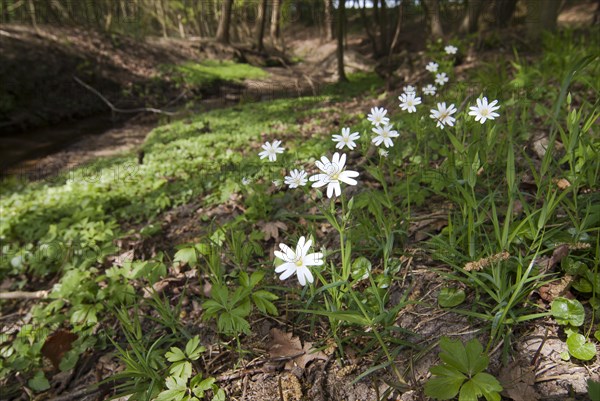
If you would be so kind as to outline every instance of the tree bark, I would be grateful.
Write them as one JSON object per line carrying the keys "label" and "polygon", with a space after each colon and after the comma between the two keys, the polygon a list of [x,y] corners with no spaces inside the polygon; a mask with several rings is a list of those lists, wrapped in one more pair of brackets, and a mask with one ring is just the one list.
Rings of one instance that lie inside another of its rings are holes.
{"label": "tree bark", "polygon": [[423,0],[423,4],[426,8],[426,13],[428,18],[431,36],[435,39],[443,37],[443,29],[441,24],[440,13],[439,0]]}
{"label": "tree bark", "polygon": [[398,44],[401,32],[405,5],[409,1],[405,0],[398,5],[398,12],[394,36],[389,49],[388,57],[391,57],[395,48]]}
{"label": "tree bark", "polygon": [[547,30],[552,31],[556,29],[556,24],[561,1],[562,0],[545,0],[543,3],[538,0],[527,0],[527,12],[526,21],[528,36],[528,40],[534,45],[540,41],[542,31]]}
{"label": "tree bark", "polygon": [[478,23],[479,17],[483,9],[489,0],[468,0],[466,7],[465,14],[461,23],[459,30],[459,32],[464,33],[473,33],[477,32],[478,28]]}
{"label": "tree bark", "polygon": [[375,35],[371,29],[371,27],[367,17],[365,7],[366,9],[366,0],[363,0],[363,5],[360,9],[360,11],[361,19],[365,28],[365,30],[372,44],[373,50],[374,55],[379,55],[377,37],[376,39]]}
{"label": "tree bark", "polygon": [[495,18],[496,26],[502,28],[508,26],[516,7],[517,0],[495,0]]}
{"label": "tree bark", "polygon": [[266,18],[267,4],[267,0],[260,0],[259,7],[257,13],[257,23],[256,30],[257,28],[256,44],[257,50],[261,53],[264,49],[264,35]]}
{"label": "tree bark", "polygon": [[325,10],[325,34],[328,40],[333,40],[334,38],[333,13],[332,11],[333,7],[332,0],[324,0]]}
{"label": "tree bark", "polygon": [[278,42],[280,35],[280,14],[281,0],[273,0],[272,5],[272,9],[270,29],[270,36],[274,43]]}
{"label": "tree bark", "polygon": [[215,40],[220,43],[229,44],[230,40],[230,33],[229,35],[230,28],[231,12],[233,4],[233,0],[223,0],[221,12],[221,17],[220,17]]}
{"label": "tree bark", "polygon": [[345,74],[344,67],[344,33],[345,11],[345,0],[340,0],[338,5],[337,26],[337,62],[338,78],[338,82],[347,82],[348,80]]}

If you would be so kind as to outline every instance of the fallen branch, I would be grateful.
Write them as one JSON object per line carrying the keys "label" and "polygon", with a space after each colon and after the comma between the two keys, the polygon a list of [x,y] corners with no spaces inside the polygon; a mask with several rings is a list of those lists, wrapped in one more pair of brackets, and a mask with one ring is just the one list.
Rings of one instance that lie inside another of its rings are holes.
{"label": "fallen branch", "polygon": [[48,297],[49,290],[41,290],[33,292],[19,291],[5,292],[0,293],[0,299],[42,299]]}
{"label": "fallen branch", "polygon": [[118,113],[129,113],[150,112],[158,114],[163,114],[171,116],[176,114],[175,113],[162,110],[154,108],[149,108],[143,107],[144,108],[127,109],[122,109],[116,107],[98,91],[89,85],[85,83],[75,76],[72,78],[78,83],[96,95],[106,104],[107,104],[112,111]]}

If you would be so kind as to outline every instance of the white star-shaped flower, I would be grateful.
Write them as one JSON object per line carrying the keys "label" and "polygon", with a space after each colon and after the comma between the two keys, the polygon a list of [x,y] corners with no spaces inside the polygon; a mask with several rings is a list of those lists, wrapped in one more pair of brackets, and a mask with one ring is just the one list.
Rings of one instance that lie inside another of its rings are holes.
{"label": "white star-shaped flower", "polygon": [[434,73],[438,71],[438,67],[439,67],[438,63],[436,63],[432,61],[433,62],[429,62],[426,67],[425,67],[427,71]]}
{"label": "white star-shaped flower", "polygon": [[483,125],[487,119],[492,120],[499,116],[499,114],[494,112],[500,108],[500,106],[496,106],[499,100],[495,100],[488,104],[487,97],[477,98],[477,106],[471,106],[470,109],[471,110],[468,114],[475,117],[475,121],[479,121]]}
{"label": "white star-shaped flower", "polygon": [[278,188],[279,187],[282,185],[282,181],[280,179],[276,179],[272,181],[272,184],[276,187]]}
{"label": "white star-shaped flower", "polygon": [[449,79],[447,75],[448,74],[441,72],[443,73],[436,74],[436,78],[435,81],[438,85],[443,86]]}
{"label": "white star-shaped flower", "polygon": [[430,84],[426,85],[428,86],[422,88],[425,95],[429,95],[432,96],[436,94],[436,87]]}
{"label": "white star-shaped flower", "polygon": [[337,142],[335,147],[338,149],[343,149],[346,145],[351,151],[357,146],[354,141],[360,138],[359,132],[350,133],[350,128],[342,128],[342,135],[336,135],[338,134],[332,136],[332,141]]}
{"label": "white star-shaped flower", "polygon": [[312,239],[307,241],[303,235],[298,241],[295,252],[288,246],[282,243],[278,244],[281,251],[275,251],[274,254],[278,258],[285,262],[275,268],[275,273],[282,273],[279,280],[284,280],[296,273],[299,282],[303,287],[307,283],[313,283],[314,278],[308,266],[318,266],[323,265],[323,253],[319,252],[309,254],[308,252],[312,244]]}
{"label": "white star-shaped flower", "polygon": [[245,186],[246,186],[252,183],[252,179],[247,177],[243,177],[241,180],[241,183]]}
{"label": "white star-shaped flower", "polygon": [[408,85],[404,87],[403,88],[404,93],[408,94],[412,94],[411,93],[416,95],[416,89],[415,87],[411,85]]}
{"label": "white star-shaped flower", "polygon": [[385,116],[387,114],[387,110],[384,108],[373,107],[370,114],[368,114],[367,118],[373,125],[378,126],[382,124],[388,124],[389,122],[389,118]]}
{"label": "white star-shaped flower", "polygon": [[452,104],[448,107],[446,107],[446,102],[441,103],[437,103],[437,109],[430,109],[431,113],[430,117],[437,121],[437,126],[443,129],[445,125],[453,126],[456,119],[450,115],[454,114],[457,110],[454,104]]}
{"label": "white star-shaped flower", "polygon": [[452,45],[446,45],[444,49],[447,54],[456,54],[458,50],[458,48]]}
{"label": "white star-shaped flower", "polygon": [[381,145],[382,142],[386,148],[393,147],[393,143],[392,139],[399,136],[398,132],[392,129],[394,125],[387,125],[383,127],[374,127],[373,132],[377,134],[371,141],[377,146]]}
{"label": "white star-shaped flower", "polygon": [[259,153],[260,159],[268,157],[270,162],[276,161],[277,155],[279,153],[283,153],[284,148],[279,146],[282,142],[278,140],[274,140],[273,143],[267,142],[261,146],[263,150]]}
{"label": "white star-shaped flower", "polygon": [[407,94],[406,93],[399,96],[399,99],[401,102],[399,106],[402,110],[406,110],[410,113],[416,112],[416,105],[422,104],[421,103],[421,98],[419,97],[415,97],[415,93],[411,93]]}
{"label": "white star-shaped flower", "polygon": [[381,157],[387,158],[389,154],[389,152],[381,148],[380,148],[378,152]]}
{"label": "white star-shaped flower", "polygon": [[307,181],[307,173],[303,170],[295,169],[290,171],[290,175],[284,178],[284,183],[289,186],[290,189],[300,187],[306,185]]}
{"label": "white star-shaped flower", "polygon": [[341,195],[341,189],[340,182],[343,182],[349,185],[356,185],[357,181],[352,178],[358,177],[359,173],[351,170],[345,170],[346,154],[340,154],[335,152],[330,162],[326,156],[321,157],[321,161],[316,161],[316,165],[321,171],[321,173],[313,175],[308,179],[314,182],[311,187],[318,188],[327,185],[327,197],[331,198],[335,192],[336,197]]}

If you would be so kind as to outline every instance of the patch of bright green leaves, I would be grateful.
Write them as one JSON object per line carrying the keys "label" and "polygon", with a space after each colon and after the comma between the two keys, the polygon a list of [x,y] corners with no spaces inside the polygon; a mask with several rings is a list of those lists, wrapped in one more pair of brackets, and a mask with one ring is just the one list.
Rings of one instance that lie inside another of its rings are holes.
{"label": "patch of bright green leaves", "polygon": [[482,346],[477,339],[471,340],[464,345],[459,341],[453,341],[443,336],[439,344],[442,351],[439,355],[442,363],[431,368],[432,378],[425,384],[425,395],[438,400],[449,400],[459,394],[459,401],[477,401],[482,395],[488,401],[500,401],[500,394],[502,387],[495,377],[485,372],[489,363],[489,357],[484,354]]}

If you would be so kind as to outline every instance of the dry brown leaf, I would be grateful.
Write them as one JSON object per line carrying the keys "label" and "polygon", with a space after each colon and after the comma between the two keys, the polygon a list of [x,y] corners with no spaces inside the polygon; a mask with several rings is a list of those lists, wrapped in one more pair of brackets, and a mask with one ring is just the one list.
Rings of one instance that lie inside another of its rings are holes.
{"label": "dry brown leaf", "polygon": [[571,183],[567,180],[563,178],[559,179],[554,179],[553,182],[557,185],[559,189],[563,190],[571,186]]}
{"label": "dry brown leaf", "polygon": [[303,347],[299,338],[294,336],[290,333],[286,333],[276,328],[270,330],[272,340],[269,345],[269,353],[272,358],[277,358],[286,357],[291,359],[286,362],[285,369],[290,370],[296,366],[304,369],[308,363],[316,359],[327,360],[327,355],[320,351],[315,350],[310,342],[305,342]]}
{"label": "dry brown leaf", "polygon": [[574,277],[570,275],[566,275],[559,280],[555,281],[540,287],[539,291],[540,297],[544,300],[548,302],[552,302],[555,298],[563,296],[567,293],[571,284],[574,279]]}
{"label": "dry brown leaf", "polygon": [[60,329],[47,338],[41,350],[42,355],[50,360],[55,369],[59,369],[60,363],[65,353],[72,349],[72,344],[78,337],[77,335],[69,331]]}
{"label": "dry brown leaf", "polygon": [[275,241],[279,241],[279,231],[287,231],[287,226],[283,222],[278,221],[274,222],[259,222],[258,224],[261,230],[264,234],[264,240],[267,241],[272,237]]}
{"label": "dry brown leaf", "polygon": [[502,368],[498,378],[503,388],[502,395],[510,398],[514,401],[538,401],[538,395],[534,387],[535,379],[535,373],[532,366],[524,366],[517,361],[513,361],[512,363]]}

